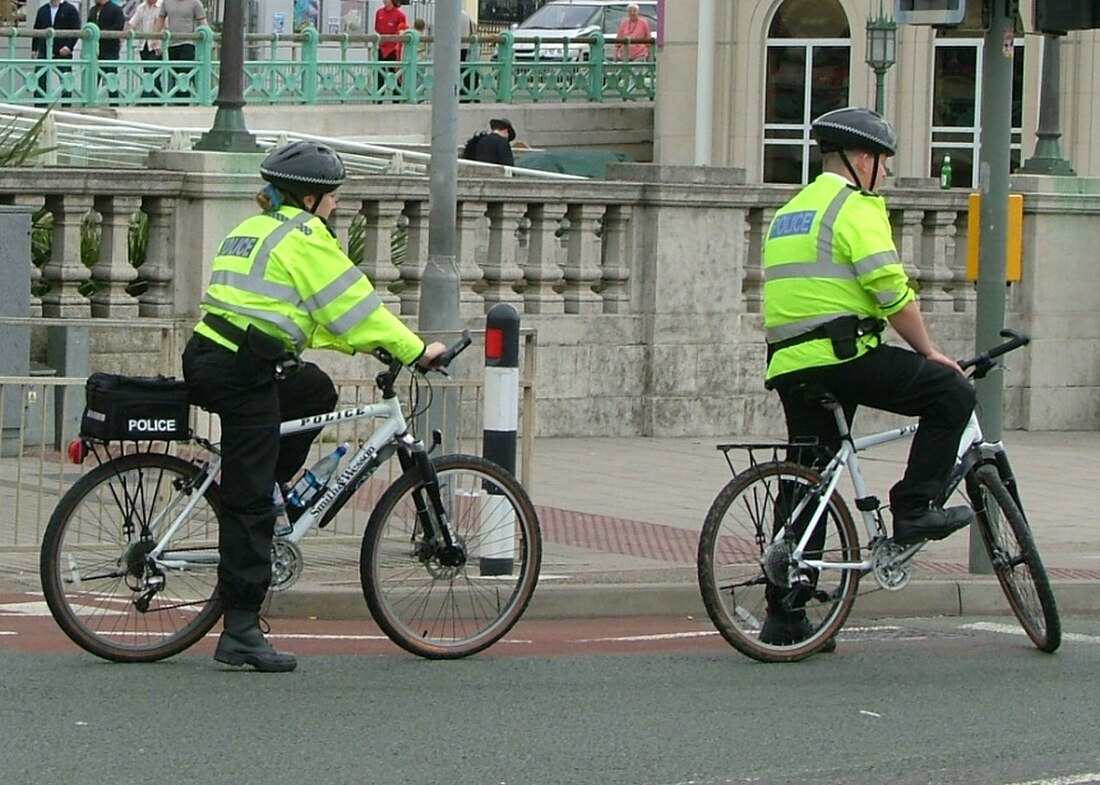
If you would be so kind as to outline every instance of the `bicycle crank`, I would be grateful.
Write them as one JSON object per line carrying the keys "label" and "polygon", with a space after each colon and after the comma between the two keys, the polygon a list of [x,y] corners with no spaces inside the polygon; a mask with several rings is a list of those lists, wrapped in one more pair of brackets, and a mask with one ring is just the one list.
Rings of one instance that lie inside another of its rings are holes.
{"label": "bicycle crank", "polygon": [[297,544],[285,539],[275,538],[272,543],[272,573],[269,591],[280,592],[290,588],[298,579],[302,572],[304,564],[302,552]]}
{"label": "bicycle crank", "polygon": [[890,591],[896,591],[905,587],[909,582],[912,576],[912,566],[909,560],[916,551],[911,547],[903,547],[896,544],[891,540],[880,540],[872,547],[872,571],[876,580],[883,589]]}

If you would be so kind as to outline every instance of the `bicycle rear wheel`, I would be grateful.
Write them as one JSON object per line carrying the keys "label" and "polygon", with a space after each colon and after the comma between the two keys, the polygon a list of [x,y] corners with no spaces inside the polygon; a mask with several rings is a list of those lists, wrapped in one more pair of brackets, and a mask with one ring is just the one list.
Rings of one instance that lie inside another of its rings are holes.
{"label": "bicycle rear wheel", "polygon": [[[806,467],[785,461],[760,464],[732,479],[717,496],[706,517],[701,534],[697,562],[699,587],[709,616],[723,637],[743,654],[764,662],[796,661],[812,655],[833,637],[846,620],[856,596],[860,573],[852,569],[823,570],[816,577],[816,590],[803,606],[812,631],[806,638],[790,643],[769,643],[760,639],[767,608],[764,563],[766,558],[785,574],[788,557],[782,552],[783,544],[771,545],[776,521],[785,519],[798,502],[820,482],[820,475]],[[817,524],[825,531],[820,548],[803,552],[804,559],[858,562],[859,542],[849,511],[839,496],[834,493]]]}
{"label": "bicycle rear wheel", "polygon": [[972,473],[968,487],[978,526],[995,573],[1013,612],[1036,647],[1045,652],[1053,652],[1060,646],[1061,638],[1060,620],[1049,580],[1027,522],[1002,480],[995,466],[986,463]]}
{"label": "bicycle rear wheel", "polygon": [[420,472],[415,469],[406,472],[383,494],[368,522],[361,549],[360,574],[364,594],[373,618],[392,640],[407,651],[431,659],[461,658],[485,649],[505,635],[522,615],[535,589],[541,563],[541,535],[533,505],[519,482],[500,466],[476,456],[454,455],[433,459],[441,496],[461,548],[449,552],[439,543],[426,539],[417,512],[417,501],[428,502]]}
{"label": "bicycle rear wheel", "polygon": [[187,561],[186,567],[154,568],[146,557],[165,528],[193,497],[192,484],[200,468],[177,457],[160,453],[137,453],[118,458],[89,471],[62,497],[45,530],[40,560],[40,573],[43,593],[54,619],[71,640],[87,651],[105,659],[122,662],[152,662],[180,653],[202,638],[213,627],[221,613],[220,602],[215,598],[219,493],[216,483],[211,485],[172,539],[171,552],[162,554],[162,560]]}

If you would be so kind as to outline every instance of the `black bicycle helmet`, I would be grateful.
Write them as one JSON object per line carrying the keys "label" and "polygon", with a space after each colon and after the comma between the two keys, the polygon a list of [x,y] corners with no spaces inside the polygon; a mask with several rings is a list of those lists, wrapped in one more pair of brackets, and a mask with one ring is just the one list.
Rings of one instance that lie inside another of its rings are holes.
{"label": "black bicycle helmet", "polygon": [[856,107],[849,107],[826,112],[811,123],[811,137],[816,140],[822,153],[850,150],[857,150],[888,156],[896,155],[897,136],[893,127],[883,116],[869,109]]}
{"label": "black bicycle helmet", "polygon": [[329,146],[317,142],[296,141],[272,151],[261,164],[260,173],[263,179],[280,189],[299,198],[308,195],[321,195],[333,191],[343,183],[347,172],[338,154]]}

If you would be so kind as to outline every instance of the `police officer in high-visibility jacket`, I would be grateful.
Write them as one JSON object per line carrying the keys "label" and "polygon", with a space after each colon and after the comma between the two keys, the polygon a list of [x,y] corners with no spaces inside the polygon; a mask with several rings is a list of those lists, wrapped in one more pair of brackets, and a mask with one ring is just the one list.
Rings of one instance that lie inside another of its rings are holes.
{"label": "police officer in high-visibility jacket", "polygon": [[[768,348],[767,387],[777,390],[783,403],[790,442],[810,436],[834,452],[840,445],[835,417],[804,391],[806,382],[829,390],[842,405],[849,422],[860,405],[920,418],[904,476],[890,491],[894,541],[902,545],[944,537],[973,520],[968,507],[941,509],[933,506],[952,468],[959,440],[974,407],[975,395],[956,362],[939,351],[930,338],[896,249],[884,201],[873,192],[885,173],[885,160],[896,153],[896,132],[882,116],[864,108],[845,108],[826,113],[812,122],[811,134],[821,149],[823,172],[777,212],[764,243],[764,318]],[[806,600],[799,592],[768,585],[768,613],[760,636],[765,643],[795,643],[813,632],[802,608]],[[913,350],[885,345],[880,336],[886,320]],[[819,461],[806,450],[795,450],[791,457],[804,463]]]}
{"label": "police officer in high-visibility jacket", "polygon": [[224,607],[224,629],[213,657],[221,663],[252,666],[260,671],[289,671],[297,667],[294,655],[274,650],[259,627],[258,613],[271,581],[271,551],[276,512],[272,494],[275,482],[286,483],[303,464],[316,431],[279,440],[279,422],[332,411],[338,398],[330,377],[316,365],[298,359],[305,348],[330,348],[347,353],[384,348],[402,362],[428,367],[445,348],[442,343],[427,344],[384,307],[372,285],[345,254],[326,221],[337,204],[333,191],[345,181],[345,167],[336,152],[324,144],[298,141],[271,152],[262,163],[259,173],[268,184],[256,197],[264,212],[244,221],[226,236],[212,264],[211,280],[200,305],[205,313],[184,351],[183,368],[192,401],[219,415],[222,431],[222,508],[220,513],[218,591]]}

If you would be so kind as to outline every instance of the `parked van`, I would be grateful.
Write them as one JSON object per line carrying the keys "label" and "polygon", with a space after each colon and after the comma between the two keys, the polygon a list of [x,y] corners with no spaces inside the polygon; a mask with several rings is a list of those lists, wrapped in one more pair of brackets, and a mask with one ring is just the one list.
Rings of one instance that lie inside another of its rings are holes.
{"label": "parked van", "polygon": [[[584,60],[589,58],[589,46],[585,44],[571,44],[566,48],[561,39],[589,36],[598,31],[608,38],[616,37],[619,26],[627,15],[628,0],[551,0],[513,29],[515,35],[514,56],[517,61],[529,61],[535,58],[535,40],[539,39],[538,55],[541,60]],[[652,37],[656,40],[658,0],[632,0],[638,4],[640,15],[649,22]],[[613,58],[614,47],[607,46],[607,58]]]}

